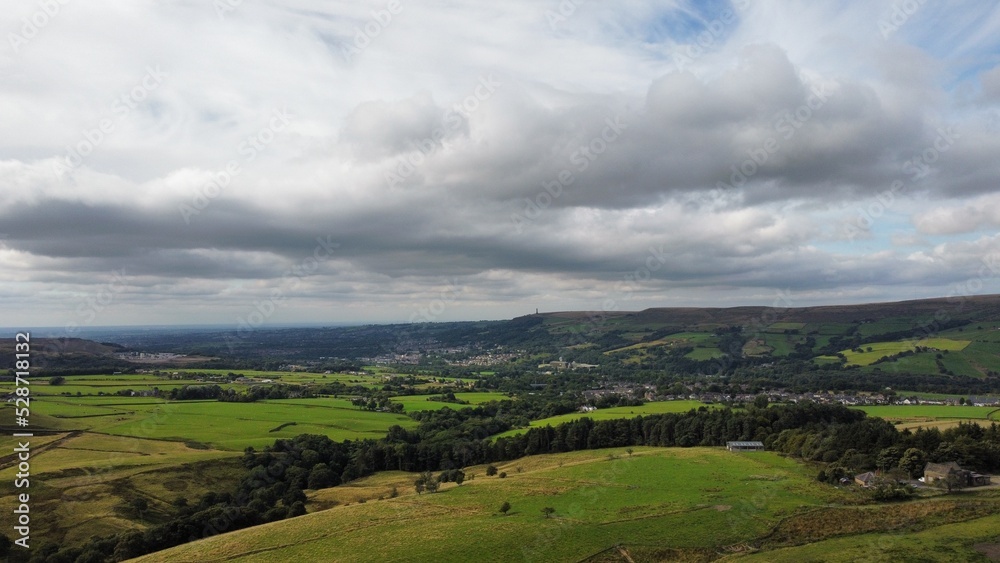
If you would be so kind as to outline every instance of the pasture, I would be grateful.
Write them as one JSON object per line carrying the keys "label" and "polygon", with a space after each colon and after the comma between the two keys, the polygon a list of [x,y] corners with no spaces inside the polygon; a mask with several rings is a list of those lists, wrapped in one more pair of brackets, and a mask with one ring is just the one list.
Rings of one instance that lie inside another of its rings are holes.
{"label": "pasture", "polygon": [[127,420],[119,421],[102,427],[101,431],[110,434],[199,443],[226,450],[242,450],[249,446],[260,448],[280,438],[292,438],[302,433],[321,434],[339,440],[383,437],[390,426],[414,427],[416,422],[404,415],[367,411],[353,406],[345,399],[322,398],[261,401],[254,403],[230,403],[213,401],[197,402],[167,402],[139,410]]}
{"label": "pasture", "polygon": [[[136,562],[225,560],[234,562],[313,561],[512,561],[578,561],[623,541],[659,545],[694,552],[747,541],[762,535],[783,516],[810,507],[846,500],[853,495],[814,482],[811,470],[772,453],[733,454],[718,448],[637,448],[631,456],[621,449],[588,451],[530,457],[499,465],[508,478],[486,477],[482,465],[465,469],[476,477],[460,486],[446,484],[440,493],[415,495],[412,485],[413,474],[393,473],[360,480],[349,494],[318,491],[311,498],[335,507],[291,520],[219,536],[140,558]],[[384,491],[396,485],[401,496],[389,499]],[[497,511],[504,501],[512,506],[505,516]],[[550,518],[542,514],[543,507],[554,509]],[[371,494],[365,503],[347,503]]]}
{"label": "pasture", "polygon": [[556,426],[560,424],[586,417],[595,420],[608,420],[655,414],[682,413],[702,407],[717,409],[718,405],[708,405],[696,400],[682,400],[680,401],[671,401],[649,402],[640,406],[628,407],[614,407],[588,412],[576,412],[533,421],[527,428],[515,429],[496,435],[499,437],[511,436],[523,433],[529,428],[551,426]]}
{"label": "pasture", "polygon": [[986,407],[951,405],[878,405],[851,407],[865,412],[870,416],[882,418],[892,423],[899,429],[915,429],[919,427],[944,429],[955,426],[960,422],[974,422],[984,425],[988,425],[993,421],[1000,420],[1000,409],[993,407]]}
{"label": "pasture", "polygon": [[848,365],[867,366],[886,356],[890,356],[907,351],[913,351],[918,347],[924,347],[939,351],[960,351],[966,348],[971,342],[967,340],[955,340],[944,338],[927,338],[915,341],[883,342],[870,343],[860,346],[861,352],[850,350],[844,350],[840,352],[846,357]]}
{"label": "pasture", "polygon": [[406,412],[413,412],[425,410],[439,410],[446,407],[454,410],[477,405],[492,401],[508,400],[510,397],[504,393],[484,392],[471,392],[467,393],[455,393],[455,397],[460,400],[469,402],[466,404],[462,404],[428,400],[430,395],[408,395],[392,397],[391,400],[397,403],[403,404]]}
{"label": "pasture", "polygon": [[[201,401],[168,401],[156,398],[108,396],[75,397],[39,396],[31,402],[31,421],[36,428],[98,432],[105,434],[204,444],[217,449],[239,451],[249,446],[260,448],[280,438],[290,438],[303,433],[323,434],[335,440],[381,438],[392,425],[413,428],[417,423],[405,415],[361,410],[345,398],[323,398],[272,400],[249,403],[234,403],[211,400]],[[0,415],[12,420],[13,404],[3,404],[0,408]]]}
{"label": "pasture", "polygon": [[[145,523],[154,523],[174,512],[171,502],[180,496],[194,501],[206,492],[229,490],[237,470],[234,463],[239,454],[235,452],[192,448],[180,443],[86,433],[74,433],[31,438],[31,510],[39,518],[32,518],[32,537],[50,542],[76,544],[95,536],[112,534],[141,526],[124,507],[131,499],[146,498],[150,508],[144,517]],[[16,506],[13,487],[7,486],[0,493],[0,502],[5,506]],[[1,482],[13,484],[16,467],[8,466],[0,470]],[[0,526],[10,530],[14,516],[9,510],[0,513]]]}

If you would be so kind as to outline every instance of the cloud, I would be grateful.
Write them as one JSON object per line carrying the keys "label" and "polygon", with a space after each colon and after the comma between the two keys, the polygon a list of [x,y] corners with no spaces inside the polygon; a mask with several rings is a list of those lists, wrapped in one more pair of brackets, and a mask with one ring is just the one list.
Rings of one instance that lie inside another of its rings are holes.
{"label": "cloud", "polygon": [[[462,287],[446,318],[507,317],[513,309],[598,308],[611,297],[622,307],[774,301],[772,291],[791,289],[808,302],[941,295],[978,268],[976,258],[994,252],[995,239],[970,244],[959,236],[997,227],[998,136],[990,121],[999,76],[988,61],[1000,23],[996,7],[974,1],[953,12],[926,6],[886,38],[879,31],[880,7],[817,3],[792,8],[781,2],[632,1],[611,5],[515,1],[500,5],[436,1],[408,4],[388,18],[377,5],[303,0],[243,4],[221,15],[209,5],[148,1],[122,6],[102,0],[68,7],[26,43],[1,55],[0,115],[8,132],[0,142],[0,262],[12,322],[47,324],[71,319],[78,299],[116,270],[128,271],[130,287],[97,323],[229,321],[277,287],[288,296],[274,320],[401,320],[453,283]],[[312,257],[320,238],[340,245],[305,275],[288,277]],[[841,227],[875,204],[886,206],[863,225],[864,236],[844,237]],[[14,34],[31,6],[5,18]],[[946,241],[931,252],[919,235]],[[886,204],[884,194],[896,181],[902,185]]]}

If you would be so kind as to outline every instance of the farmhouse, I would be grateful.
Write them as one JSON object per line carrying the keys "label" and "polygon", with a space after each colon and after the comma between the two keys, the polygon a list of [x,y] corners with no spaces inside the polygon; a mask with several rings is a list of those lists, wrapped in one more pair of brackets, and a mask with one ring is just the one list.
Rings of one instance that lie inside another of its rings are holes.
{"label": "farmhouse", "polygon": [[966,486],[982,486],[991,484],[991,475],[980,474],[969,470],[963,469],[955,462],[949,462],[945,463],[929,463],[925,466],[924,473],[924,482],[931,485],[937,481],[948,479],[949,475],[954,475],[958,477],[959,482]]}
{"label": "farmhouse", "polygon": [[732,451],[760,451],[764,450],[764,444],[759,441],[728,441],[726,445],[727,450]]}
{"label": "farmhouse", "polygon": [[872,486],[875,482],[877,478],[876,474],[872,472],[867,472],[855,476],[854,479],[855,483],[863,487],[868,487]]}

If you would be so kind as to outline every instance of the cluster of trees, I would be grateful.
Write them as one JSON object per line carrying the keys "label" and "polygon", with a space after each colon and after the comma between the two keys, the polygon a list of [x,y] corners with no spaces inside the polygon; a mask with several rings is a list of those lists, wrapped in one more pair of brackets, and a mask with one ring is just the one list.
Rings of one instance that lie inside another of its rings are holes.
{"label": "cluster of trees", "polygon": [[384,392],[377,393],[353,398],[351,401],[353,405],[365,410],[398,413],[404,412],[404,406],[400,403],[394,402],[390,400],[391,394]]}
{"label": "cluster of trees", "polygon": [[465,480],[466,476],[463,470],[457,469],[452,469],[441,472],[436,478],[430,471],[424,471],[414,482],[415,489],[418,495],[425,491],[431,493],[437,492],[441,483],[454,482],[460,486]]}
{"label": "cluster of trees", "polygon": [[164,394],[169,400],[217,400],[223,402],[255,402],[259,400],[310,397],[314,396],[314,392],[305,387],[274,384],[272,385],[253,385],[244,390],[238,390],[230,388],[224,388],[218,385],[189,385],[179,388],[174,388]]}

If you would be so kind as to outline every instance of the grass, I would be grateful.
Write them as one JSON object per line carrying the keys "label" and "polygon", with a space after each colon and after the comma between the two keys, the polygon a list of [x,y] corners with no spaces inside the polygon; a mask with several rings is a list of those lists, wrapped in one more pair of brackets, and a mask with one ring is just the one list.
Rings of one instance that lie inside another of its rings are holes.
{"label": "grass", "polygon": [[913,351],[917,346],[930,348],[938,350],[961,351],[972,342],[965,340],[954,340],[943,338],[928,338],[917,341],[893,342],[879,342],[866,344],[859,347],[864,351],[859,353],[852,350],[844,350],[840,352],[847,358],[847,365],[867,366],[886,356],[891,356],[906,351]]}
{"label": "grass", "polygon": [[[139,412],[128,420],[102,427],[101,431],[109,434],[181,441],[197,441],[221,449],[242,450],[249,446],[260,448],[280,438],[290,438],[303,433],[323,434],[335,440],[383,437],[392,424],[410,428],[416,425],[415,421],[403,415],[368,411],[351,406],[345,399],[326,399],[281,400],[252,403],[194,402],[163,403],[157,410],[149,409]],[[297,423],[274,432],[270,431],[290,422]]]}
{"label": "grass", "polygon": [[[179,443],[83,433],[76,435],[60,435],[31,438],[31,478],[30,490],[32,517],[32,546],[42,543],[79,544],[94,536],[115,534],[128,529],[139,529],[165,519],[172,513],[171,502],[181,495],[194,502],[207,491],[231,490],[237,469],[233,464],[240,454],[225,451],[191,448]],[[141,522],[122,509],[129,499],[145,497],[151,506]],[[7,486],[0,493],[0,502],[5,506],[16,506],[13,487]],[[9,530],[13,523],[13,515],[9,510],[0,512],[0,525]],[[15,467],[0,469],[0,482],[13,483]]]}
{"label": "grass", "polygon": [[[339,398],[295,399],[237,403],[210,401],[162,401],[124,403],[135,399],[107,397],[109,404],[91,403],[75,404],[76,398],[64,400],[39,400],[32,403],[32,424],[39,428],[90,431],[113,435],[207,444],[214,448],[238,451],[250,446],[260,448],[280,438],[290,438],[303,433],[323,434],[335,440],[381,438],[391,426],[415,427],[416,422],[404,415],[362,410],[350,404],[349,399]],[[0,409],[0,416],[9,416],[4,409],[14,409],[12,404],[4,404]]]}
{"label": "grass", "polygon": [[769,331],[778,331],[782,332],[786,330],[799,330],[803,329],[806,325],[805,323],[791,322],[777,322],[772,324],[766,329]]}
{"label": "grass", "polygon": [[497,401],[509,399],[511,398],[503,393],[481,392],[471,392],[469,393],[455,393],[456,398],[461,400],[468,401],[468,405],[427,400],[431,396],[425,395],[412,395],[392,397],[392,401],[403,404],[406,412],[414,412],[424,410],[438,410],[444,408],[460,409],[468,406],[472,406],[492,401]]}
{"label": "grass", "polygon": [[942,525],[915,532],[870,533],[826,540],[801,546],[772,550],[746,556],[737,556],[730,558],[743,562],[792,563],[809,562],[852,563],[858,561],[893,563],[901,561],[914,561],[950,563],[956,561],[988,561],[974,546],[986,542],[996,547],[1000,528],[1000,514],[963,522]]}
{"label": "grass", "polygon": [[948,418],[961,419],[972,419],[989,420],[991,413],[997,414],[1000,410],[993,407],[984,407],[953,405],[877,405],[875,406],[867,406],[851,407],[864,411],[870,415],[886,419],[903,420],[917,418],[944,419]]}
{"label": "grass", "polygon": [[797,335],[792,335],[765,333],[763,336],[765,342],[772,350],[771,355],[776,356],[786,356],[792,352],[795,344],[804,338]]}
{"label": "grass", "polygon": [[[850,496],[813,480],[809,469],[772,453],[733,454],[718,448],[667,449],[638,447],[632,457],[620,449],[578,452],[527,458],[499,466],[508,478],[487,478],[483,467],[466,468],[477,477],[459,487],[449,484],[438,494],[414,495],[411,474],[392,474],[358,482],[359,488],[382,492],[391,483],[411,483],[398,498],[344,505],[291,520],[210,538],[136,560],[145,563],[225,560],[234,562],[323,561],[577,561],[623,541],[658,544],[683,549],[707,549],[747,540],[764,534],[782,515],[810,506],[821,506]],[[513,507],[505,517],[496,511],[505,500]],[[541,515],[543,506],[555,509],[551,519]]]}
{"label": "grass", "polygon": [[[602,409],[586,413],[578,412],[550,417],[530,422],[529,428],[538,427],[553,426],[586,417],[595,420],[606,420],[619,419],[652,414],[681,413],[702,407],[711,408],[717,408],[713,405],[707,405],[697,400],[683,400],[681,401],[670,401],[650,402],[636,407],[617,407]],[[511,436],[526,432],[527,428],[509,430],[496,436],[498,437]]]}
{"label": "grass", "polygon": [[919,427],[928,428],[937,428],[941,430],[956,426],[960,423],[975,423],[988,426],[991,420],[1000,420],[1000,410],[993,407],[984,407],[953,405],[880,405],[872,406],[851,407],[867,412],[869,416],[876,416],[887,420],[894,424],[899,430],[909,429],[914,430]]}
{"label": "grass", "polygon": [[695,347],[692,351],[685,355],[685,357],[695,360],[709,360],[721,357],[723,356],[722,351],[714,347]]}

